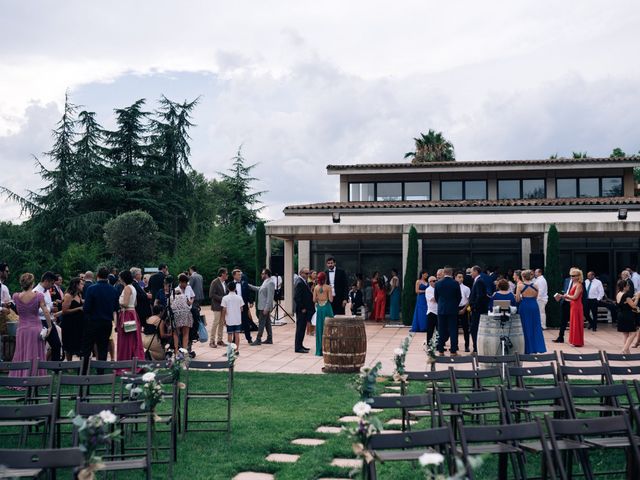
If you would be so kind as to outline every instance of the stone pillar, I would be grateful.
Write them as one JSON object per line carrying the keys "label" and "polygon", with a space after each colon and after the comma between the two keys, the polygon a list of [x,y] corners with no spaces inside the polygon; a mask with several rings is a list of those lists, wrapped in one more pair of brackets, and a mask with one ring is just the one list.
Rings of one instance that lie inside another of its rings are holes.
{"label": "stone pillar", "polygon": [[293,294],[294,262],[294,243],[293,239],[284,239],[284,267],[283,284],[285,289],[284,302],[284,306],[285,310],[293,315]]}
{"label": "stone pillar", "polygon": [[298,240],[298,264],[299,268],[305,267],[312,268],[311,264],[310,249],[310,240]]}
{"label": "stone pillar", "polygon": [[530,260],[531,248],[531,238],[521,238],[521,265],[523,269],[530,269],[530,263],[529,265]]}
{"label": "stone pillar", "polygon": [[[422,239],[418,239],[418,273],[423,267],[423,243]],[[405,268],[403,265],[403,269]]]}
{"label": "stone pillar", "polygon": [[271,254],[271,240],[270,235],[266,235],[265,237],[266,257],[266,268],[271,268],[270,264]]}
{"label": "stone pillar", "polygon": [[547,257],[548,237],[548,227],[545,223],[545,228],[543,236],[543,252],[545,260],[545,264],[546,262]]}

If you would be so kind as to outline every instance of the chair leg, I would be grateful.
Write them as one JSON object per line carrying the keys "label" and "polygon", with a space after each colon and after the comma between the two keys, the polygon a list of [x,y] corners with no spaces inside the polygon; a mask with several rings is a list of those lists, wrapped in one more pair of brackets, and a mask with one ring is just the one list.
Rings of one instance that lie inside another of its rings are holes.
{"label": "chair leg", "polygon": [[508,474],[507,476],[508,470],[508,459],[507,454],[503,453],[499,453],[498,474],[498,479],[501,480],[507,480]]}

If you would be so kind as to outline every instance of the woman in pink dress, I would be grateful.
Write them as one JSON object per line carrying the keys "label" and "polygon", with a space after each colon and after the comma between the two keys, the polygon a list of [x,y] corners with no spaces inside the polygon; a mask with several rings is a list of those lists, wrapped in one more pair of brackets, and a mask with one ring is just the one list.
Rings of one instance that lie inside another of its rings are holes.
{"label": "woman in pink dress", "polygon": [[581,270],[576,268],[570,268],[571,284],[569,288],[569,292],[564,294],[564,299],[570,301],[570,310],[569,343],[576,347],[582,347],[584,344],[584,322],[583,301],[582,297],[583,293],[583,274]]}
{"label": "woman in pink dress", "polygon": [[137,293],[132,284],[134,280],[130,270],[125,270],[120,273],[120,280],[124,283],[124,287],[119,299],[120,307],[120,312],[118,316],[116,331],[117,331],[117,360],[131,360],[135,357],[140,360],[144,360],[144,350],[141,335],[141,327],[139,319],[135,309]]}
{"label": "woman in pink dress", "polygon": [[[40,336],[43,327],[39,317],[39,309],[43,310],[48,326],[47,337],[51,331],[52,321],[50,313],[46,306],[43,293],[33,292],[34,276],[30,273],[24,273],[20,278],[20,285],[23,291],[12,296],[19,315],[19,321],[16,336],[16,348],[12,361],[17,362],[39,360],[46,360],[45,340]],[[16,370],[9,372],[9,377],[21,377],[30,376],[31,372],[24,370]],[[36,374],[40,376],[48,375],[45,369],[39,369]]]}

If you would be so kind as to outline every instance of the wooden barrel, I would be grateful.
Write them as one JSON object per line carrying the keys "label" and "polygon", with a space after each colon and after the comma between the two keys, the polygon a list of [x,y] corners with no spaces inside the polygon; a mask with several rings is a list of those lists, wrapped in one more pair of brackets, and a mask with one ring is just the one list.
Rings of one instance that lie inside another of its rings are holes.
{"label": "wooden barrel", "polygon": [[325,372],[333,372],[344,373],[357,372],[364,365],[366,356],[367,346],[366,333],[363,317],[338,315],[333,318],[325,318],[323,333],[322,346]]}
{"label": "wooden barrel", "polygon": [[477,339],[478,343],[478,351],[479,355],[502,355],[501,340],[502,335],[510,339],[512,346],[506,353],[511,355],[517,353],[524,353],[524,338],[520,315],[514,314],[502,325],[500,316],[496,316],[482,315],[480,319]]}

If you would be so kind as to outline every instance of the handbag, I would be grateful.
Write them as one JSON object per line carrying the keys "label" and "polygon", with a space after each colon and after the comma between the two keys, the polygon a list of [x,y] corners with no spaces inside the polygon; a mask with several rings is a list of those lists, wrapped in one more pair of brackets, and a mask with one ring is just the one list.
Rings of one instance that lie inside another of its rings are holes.
{"label": "handbag", "polygon": [[205,343],[207,342],[209,338],[207,330],[205,325],[203,321],[200,321],[198,325],[198,334],[200,343]]}
{"label": "handbag", "polygon": [[125,333],[129,333],[136,332],[137,330],[137,322],[134,320],[130,320],[128,321],[124,321],[123,324],[123,330]]}

